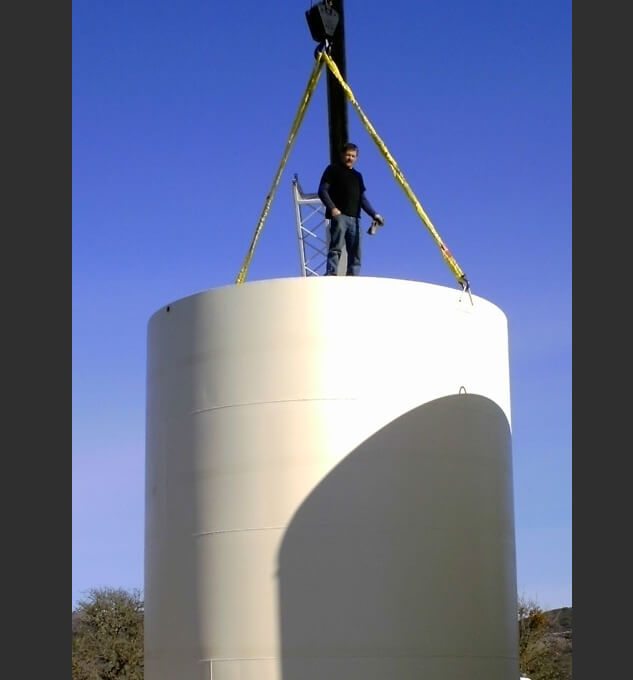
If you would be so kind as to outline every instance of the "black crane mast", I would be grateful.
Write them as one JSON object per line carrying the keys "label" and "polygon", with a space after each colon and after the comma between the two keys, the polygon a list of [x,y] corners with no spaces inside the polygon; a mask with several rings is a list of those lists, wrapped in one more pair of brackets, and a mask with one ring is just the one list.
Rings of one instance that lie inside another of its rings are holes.
{"label": "black crane mast", "polygon": [[[344,17],[343,0],[323,0],[306,11],[306,16],[313,39],[319,43],[317,49],[326,49],[338,68],[344,80],[347,80],[346,71]],[[342,145],[348,141],[348,128],[347,101],[345,93],[337,79],[328,69],[327,76],[327,95],[330,161],[333,163],[339,160]]]}

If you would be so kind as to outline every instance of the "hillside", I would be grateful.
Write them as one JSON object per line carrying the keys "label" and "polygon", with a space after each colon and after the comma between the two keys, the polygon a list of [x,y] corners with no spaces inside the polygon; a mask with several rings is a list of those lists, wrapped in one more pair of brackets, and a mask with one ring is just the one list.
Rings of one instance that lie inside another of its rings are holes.
{"label": "hillside", "polygon": [[565,607],[544,612],[549,622],[549,629],[545,636],[545,644],[550,647],[554,661],[554,674],[541,674],[534,672],[530,674],[531,680],[571,680],[572,676],[572,607]]}

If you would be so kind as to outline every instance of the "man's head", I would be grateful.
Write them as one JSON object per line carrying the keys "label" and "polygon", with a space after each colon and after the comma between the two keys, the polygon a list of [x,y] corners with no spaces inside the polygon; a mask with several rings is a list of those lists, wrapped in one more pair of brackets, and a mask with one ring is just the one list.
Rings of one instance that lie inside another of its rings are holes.
{"label": "man's head", "polygon": [[358,156],[358,148],[355,144],[348,142],[343,145],[341,152],[341,160],[343,164],[347,167],[351,169],[356,161]]}

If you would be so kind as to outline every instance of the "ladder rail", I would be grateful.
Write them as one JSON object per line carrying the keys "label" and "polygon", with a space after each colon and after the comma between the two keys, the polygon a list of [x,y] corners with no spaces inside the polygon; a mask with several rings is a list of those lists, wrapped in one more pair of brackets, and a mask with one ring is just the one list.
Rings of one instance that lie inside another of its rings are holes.
{"label": "ladder rail", "polygon": [[[324,275],[327,261],[327,254],[329,247],[329,232],[328,228],[329,221],[325,217],[325,207],[318,195],[314,193],[303,193],[297,174],[295,174],[292,183],[292,192],[294,207],[296,231],[299,251],[300,276],[319,276]],[[315,219],[319,219],[318,223],[314,224]],[[324,235],[319,234],[322,230]],[[312,224],[307,226],[311,220]]]}

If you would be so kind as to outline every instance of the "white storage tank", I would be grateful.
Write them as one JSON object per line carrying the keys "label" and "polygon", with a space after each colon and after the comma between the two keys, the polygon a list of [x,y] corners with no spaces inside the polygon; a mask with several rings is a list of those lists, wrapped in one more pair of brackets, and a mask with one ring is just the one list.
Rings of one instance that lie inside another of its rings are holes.
{"label": "white storage tank", "polygon": [[147,680],[438,680],[514,680],[519,676],[507,320],[499,308],[482,298],[430,283],[363,277],[307,277],[259,281],[210,290],[166,305],[151,317],[148,330],[145,581],[145,676]]}

